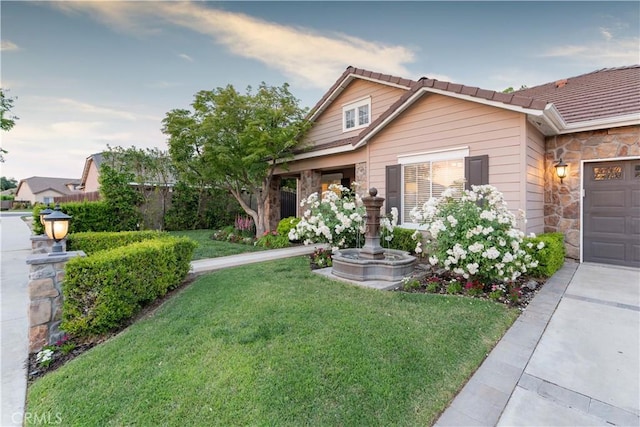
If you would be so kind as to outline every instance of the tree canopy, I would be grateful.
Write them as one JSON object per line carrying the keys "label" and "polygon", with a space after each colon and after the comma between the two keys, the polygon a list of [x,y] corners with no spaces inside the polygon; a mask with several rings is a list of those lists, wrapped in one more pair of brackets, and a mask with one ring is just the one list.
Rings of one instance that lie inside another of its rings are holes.
{"label": "tree canopy", "polygon": [[[7,132],[13,128],[18,117],[11,115],[11,111],[14,103],[14,99],[6,96],[4,90],[0,87],[0,130]],[[0,162],[4,162],[4,155],[8,152],[0,147]]]}
{"label": "tree canopy", "polygon": [[[191,110],[177,109],[168,112],[163,122],[163,132],[168,135],[169,152],[180,179],[195,185],[217,186],[230,191],[248,215],[254,219],[257,236],[267,230],[266,207],[268,193],[276,168],[283,165],[293,156],[292,149],[298,144],[300,136],[308,129],[309,123],[305,120],[306,110],[299,107],[299,101],[290,93],[288,83],[278,88],[262,83],[254,94],[251,87],[247,88],[246,94],[241,94],[231,85],[209,91],[200,91],[195,95]],[[251,193],[257,201],[257,210],[252,209],[242,198],[243,191]]]}

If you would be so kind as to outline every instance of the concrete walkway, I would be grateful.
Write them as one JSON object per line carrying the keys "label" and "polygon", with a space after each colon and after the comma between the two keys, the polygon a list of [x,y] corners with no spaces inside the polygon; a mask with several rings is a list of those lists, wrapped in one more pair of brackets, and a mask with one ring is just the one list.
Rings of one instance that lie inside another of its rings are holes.
{"label": "concrete walkway", "polygon": [[566,263],[564,267],[550,279],[437,421],[436,426],[636,426],[640,425],[640,269],[588,264]]}
{"label": "concrete walkway", "polygon": [[27,256],[31,254],[30,230],[26,223],[15,213],[10,214],[3,212],[0,217],[1,252],[0,305],[1,312],[0,319],[0,358],[1,376],[0,399],[1,404],[0,425],[4,427],[9,426],[22,426],[26,389],[27,375],[25,363],[28,356],[28,301],[27,288],[29,269],[26,263]]}

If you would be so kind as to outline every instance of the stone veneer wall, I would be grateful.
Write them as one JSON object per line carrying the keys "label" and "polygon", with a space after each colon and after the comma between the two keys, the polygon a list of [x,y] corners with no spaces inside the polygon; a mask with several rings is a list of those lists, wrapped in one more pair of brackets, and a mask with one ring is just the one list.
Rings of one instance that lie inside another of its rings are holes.
{"label": "stone veneer wall", "polygon": [[[605,160],[610,158],[640,156],[640,125],[562,135],[547,138],[545,159],[544,218],[545,232],[562,232],[565,236],[565,244],[568,258],[579,259],[580,255],[580,231],[581,221],[580,214],[581,192],[581,183],[580,168],[582,160]],[[561,184],[555,173],[554,165],[561,157],[569,166],[568,175]]]}
{"label": "stone veneer wall", "polygon": [[313,170],[303,170],[301,174],[298,184],[299,191],[298,192],[298,216],[301,216],[301,208],[299,204],[302,200],[306,198],[310,195],[316,192],[320,193],[322,189],[321,182],[321,171]]}
{"label": "stone veneer wall", "polygon": [[86,256],[82,251],[77,252],[64,252],[55,255],[43,254],[32,255],[27,258],[27,262],[30,266],[28,289],[29,301],[29,353],[39,352],[45,345],[53,344],[65,334],[59,328],[62,318],[62,308],[63,300],[62,289],[64,278],[64,268],[67,261],[76,256]]}
{"label": "stone veneer wall", "polygon": [[268,194],[268,198],[266,206],[267,229],[266,231],[276,230],[280,220],[281,208],[281,200],[280,195],[281,177],[275,175],[272,179]]}
{"label": "stone veneer wall", "polygon": [[368,195],[368,191],[367,168],[367,162],[362,162],[355,165],[355,180],[359,185],[357,192],[362,198]]}

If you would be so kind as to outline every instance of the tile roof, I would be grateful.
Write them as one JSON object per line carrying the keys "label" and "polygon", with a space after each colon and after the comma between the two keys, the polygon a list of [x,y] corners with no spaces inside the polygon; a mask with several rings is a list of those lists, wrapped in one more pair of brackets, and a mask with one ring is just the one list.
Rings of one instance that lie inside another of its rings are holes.
{"label": "tile roof", "polygon": [[517,91],[513,95],[529,97],[553,103],[556,108],[567,123],[573,123],[632,114],[640,114],[640,65],[635,64],[630,66],[600,69],[589,73]]}
{"label": "tile roof", "polygon": [[62,194],[72,194],[76,191],[70,190],[67,186],[68,184],[79,185],[81,180],[70,178],[40,177],[37,176],[32,177],[21,180],[20,185],[25,182],[33,194],[38,194],[48,190],[52,190]]}
{"label": "tile roof", "polygon": [[387,120],[406,106],[408,101],[422,90],[444,93],[448,92],[454,96],[474,98],[481,102],[499,103],[512,110],[525,112],[535,110],[542,113],[551,103],[567,124],[585,122],[591,120],[611,118],[635,114],[640,118],[640,64],[622,67],[608,68],[542,85],[517,91],[509,94],[480,88],[423,77],[416,81],[369,71],[349,66],[315,106],[308,116],[312,119],[328,105],[355,78],[360,77],[406,87],[408,90],[381,115],[357,136],[297,151],[297,152],[314,151],[350,144],[358,147]]}
{"label": "tile roof", "polygon": [[416,82],[412,80],[387,74],[378,73],[362,69],[356,68],[352,66],[348,66],[342,74],[310,111],[308,116],[312,117],[322,111],[326,105],[327,101],[333,100],[340,93],[342,89],[346,88],[352,79],[358,77],[367,79],[376,80],[384,84],[385,83],[397,86],[403,86],[407,89],[410,89]]}

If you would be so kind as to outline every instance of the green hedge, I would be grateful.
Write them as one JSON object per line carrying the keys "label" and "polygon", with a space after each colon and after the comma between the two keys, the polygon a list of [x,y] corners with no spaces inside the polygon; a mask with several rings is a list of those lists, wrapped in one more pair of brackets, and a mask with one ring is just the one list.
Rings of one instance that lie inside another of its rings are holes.
{"label": "green hedge", "polygon": [[69,234],[67,241],[67,250],[72,251],[84,251],[87,255],[91,255],[99,251],[119,248],[134,243],[160,238],[169,237],[168,233],[157,231],[150,231],[135,231],[113,232],[85,232]]}
{"label": "green hedge", "polygon": [[121,326],[129,319],[144,305],[164,295],[168,290],[176,287],[183,281],[189,270],[191,258],[196,245],[193,241],[187,238],[164,237],[158,239],[142,241],[115,249],[100,251],[90,256],[73,258],[66,264],[65,271],[63,314],[62,329],[74,336],[83,337],[103,334]]}
{"label": "green hedge", "polygon": [[415,231],[416,230],[411,229],[407,229],[399,227],[394,227],[393,232],[393,239],[389,242],[385,241],[386,234],[383,230],[381,237],[381,246],[391,249],[402,250],[407,252],[414,253],[415,248],[417,243],[412,237]]}
{"label": "green hedge", "polygon": [[277,234],[284,236],[288,236],[291,229],[295,228],[298,223],[299,223],[301,219],[296,217],[288,217],[280,220],[277,226]]}
{"label": "green hedge", "polygon": [[[70,202],[60,204],[61,211],[71,216],[70,227],[69,233],[90,232],[108,232],[125,231],[118,228],[120,223],[115,216],[113,208],[107,203],[103,201]],[[44,231],[39,219],[40,211],[46,208],[46,205],[39,204],[33,207],[33,225],[35,234],[43,234]]]}
{"label": "green hedge", "polygon": [[[557,270],[561,268],[564,263],[565,254],[564,237],[563,233],[545,233],[533,238],[531,237],[526,237],[523,242],[527,251],[539,262],[538,266],[528,273],[533,276],[544,277],[551,277]],[[544,246],[541,250],[537,248],[540,242],[544,242]]]}

